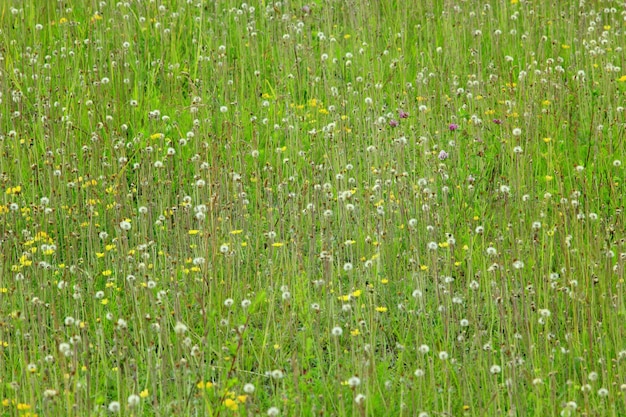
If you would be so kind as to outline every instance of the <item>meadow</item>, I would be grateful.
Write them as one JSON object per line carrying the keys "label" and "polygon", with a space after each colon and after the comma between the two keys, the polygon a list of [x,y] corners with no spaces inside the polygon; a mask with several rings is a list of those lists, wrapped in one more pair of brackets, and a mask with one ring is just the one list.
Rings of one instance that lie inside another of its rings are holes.
{"label": "meadow", "polygon": [[626,5],[623,1],[455,0],[310,0],[243,2],[232,0],[4,0],[0,6],[0,417],[55,416],[626,416],[625,197]]}

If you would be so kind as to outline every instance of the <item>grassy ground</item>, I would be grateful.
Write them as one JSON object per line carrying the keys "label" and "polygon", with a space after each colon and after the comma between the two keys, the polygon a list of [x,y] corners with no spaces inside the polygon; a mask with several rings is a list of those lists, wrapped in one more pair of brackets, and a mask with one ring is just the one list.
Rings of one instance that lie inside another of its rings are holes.
{"label": "grassy ground", "polygon": [[0,416],[223,416],[274,415],[295,416],[626,416],[626,379],[624,173],[626,4],[618,1],[311,1],[239,3],[231,0],[6,1],[0,7]]}

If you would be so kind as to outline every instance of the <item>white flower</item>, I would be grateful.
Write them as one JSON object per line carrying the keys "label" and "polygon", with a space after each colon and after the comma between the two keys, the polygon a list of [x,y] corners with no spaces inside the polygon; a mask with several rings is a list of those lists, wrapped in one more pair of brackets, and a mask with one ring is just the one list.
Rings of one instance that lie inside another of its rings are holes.
{"label": "white flower", "polygon": [[343,334],[343,330],[341,327],[337,326],[331,330],[331,334],[336,337],[338,337],[342,335]]}
{"label": "white flower", "polygon": [[136,406],[139,405],[140,401],[140,399],[139,395],[133,394],[132,394],[128,397],[127,402],[129,407],[131,407],[131,408]]}
{"label": "white flower", "polygon": [[255,387],[253,384],[249,383],[248,383],[244,385],[243,390],[246,394],[251,394],[255,391]]}
{"label": "white flower", "polygon": [[361,394],[357,394],[355,398],[355,403],[359,405],[363,404],[366,398],[365,395]]}
{"label": "white flower", "polygon": [[277,369],[270,372],[272,373],[270,374],[273,379],[282,379],[284,376],[284,374],[282,370]]}
{"label": "white flower", "polygon": [[495,364],[491,366],[490,370],[491,374],[499,374],[501,371],[501,367],[498,365]]}
{"label": "white flower", "polygon": [[131,224],[129,221],[125,220],[122,220],[119,225],[122,230],[125,231],[129,231],[131,228]]}
{"label": "white flower", "polygon": [[108,406],[108,410],[112,413],[118,413],[120,410],[120,403],[117,401],[112,401]]}
{"label": "white flower", "polygon": [[350,387],[353,388],[359,386],[361,382],[360,378],[359,378],[356,376],[351,376],[353,377],[349,378],[347,382]]}
{"label": "white flower", "polygon": [[270,417],[275,417],[279,415],[280,414],[280,410],[276,407],[272,407],[267,410],[267,415]]}
{"label": "white flower", "polygon": [[178,321],[175,326],[174,329],[175,333],[180,335],[185,333],[188,329],[188,327],[183,323],[179,321]]}

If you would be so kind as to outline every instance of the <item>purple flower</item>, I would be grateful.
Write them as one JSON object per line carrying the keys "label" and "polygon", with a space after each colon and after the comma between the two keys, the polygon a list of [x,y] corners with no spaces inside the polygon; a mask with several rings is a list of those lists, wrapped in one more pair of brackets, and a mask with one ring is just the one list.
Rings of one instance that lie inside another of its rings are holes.
{"label": "purple flower", "polygon": [[311,10],[310,6],[306,5],[302,6],[302,12],[305,14],[310,14]]}
{"label": "purple flower", "polygon": [[450,131],[454,131],[458,129],[460,127],[456,124],[454,123],[450,123],[448,127]]}
{"label": "purple flower", "polygon": [[438,156],[439,159],[442,160],[442,161],[447,159],[449,155],[448,154],[445,150],[441,150]]}
{"label": "purple flower", "polygon": [[399,113],[399,118],[404,119],[408,118],[409,116],[410,115],[406,112],[402,110],[400,110]]}
{"label": "purple flower", "polygon": [[502,124],[502,120],[498,119],[494,119],[492,120],[493,122],[494,123],[498,125]]}
{"label": "purple flower", "polygon": [[393,119],[392,119],[389,121],[389,125],[392,127],[396,127],[400,124],[399,123],[397,120]]}

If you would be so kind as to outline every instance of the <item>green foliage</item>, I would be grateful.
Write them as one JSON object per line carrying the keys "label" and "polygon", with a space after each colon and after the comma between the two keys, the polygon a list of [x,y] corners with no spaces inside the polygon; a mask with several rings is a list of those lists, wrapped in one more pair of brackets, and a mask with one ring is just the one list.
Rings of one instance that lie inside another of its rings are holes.
{"label": "green foliage", "polygon": [[335,415],[340,416],[425,415],[625,415],[624,245],[624,147],[626,72],[622,69],[625,7],[618,2],[440,1],[312,1],[241,3],[231,1],[25,2],[0,4],[0,416],[111,415]]}

